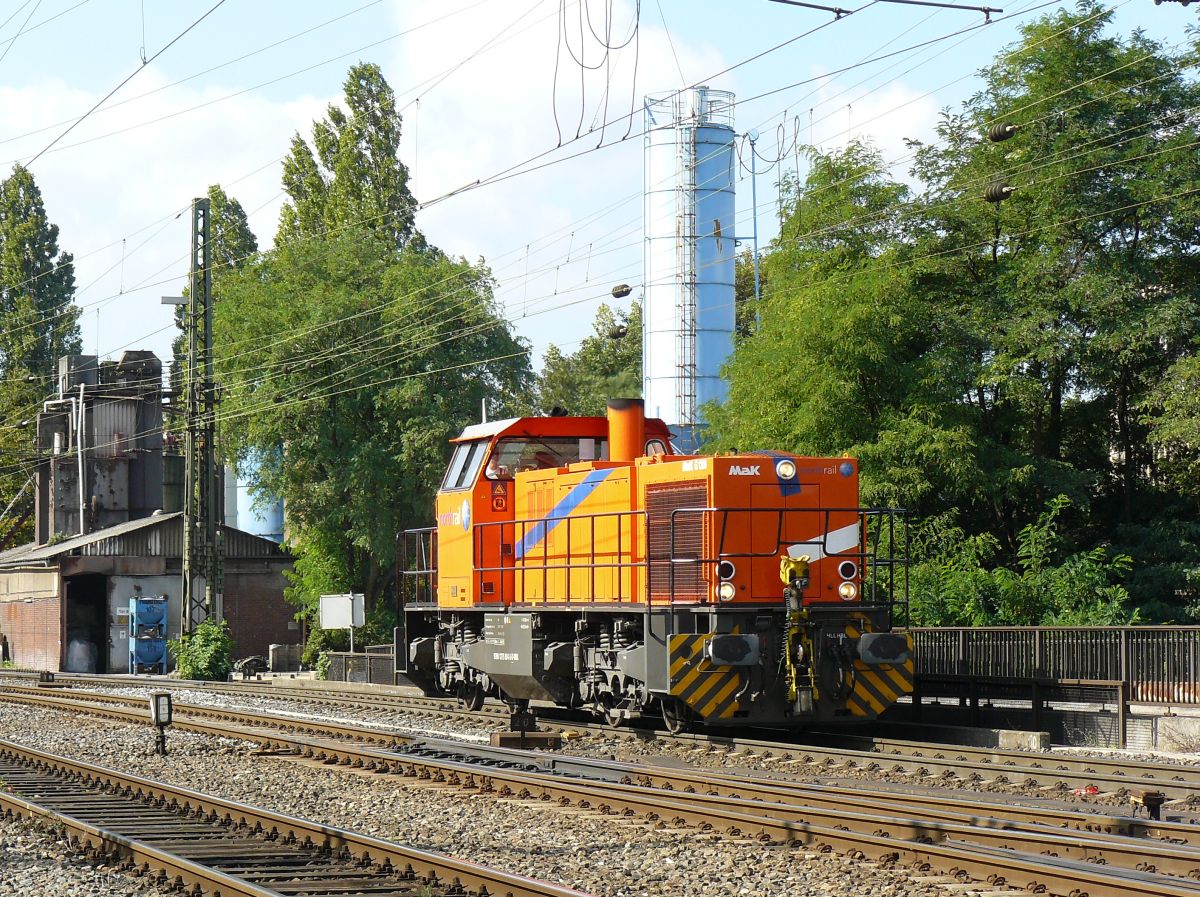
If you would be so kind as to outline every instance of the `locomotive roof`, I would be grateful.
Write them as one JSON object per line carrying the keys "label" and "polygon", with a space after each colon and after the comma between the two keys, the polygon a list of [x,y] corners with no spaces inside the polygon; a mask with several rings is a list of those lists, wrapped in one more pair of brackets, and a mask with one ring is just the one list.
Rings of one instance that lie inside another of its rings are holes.
{"label": "locomotive roof", "polygon": [[[494,437],[514,429],[514,435],[529,436],[594,436],[598,438],[608,437],[608,418],[596,416],[560,416],[556,417],[534,417],[512,418],[481,423],[468,426],[453,442],[463,442]],[[664,422],[657,418],[646,417],[646,434],[661,437],[669,437],[669,431]]]}

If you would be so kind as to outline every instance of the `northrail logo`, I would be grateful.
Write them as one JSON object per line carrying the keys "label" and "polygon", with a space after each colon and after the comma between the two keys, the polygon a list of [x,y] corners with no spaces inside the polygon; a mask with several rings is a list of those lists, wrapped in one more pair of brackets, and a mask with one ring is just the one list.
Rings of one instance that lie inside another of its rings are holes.
{"label": "northrail logo", "polygon": [[729,468],[730,476],[756,476],[760,475],[760,465],[746,466],[734,465]]}

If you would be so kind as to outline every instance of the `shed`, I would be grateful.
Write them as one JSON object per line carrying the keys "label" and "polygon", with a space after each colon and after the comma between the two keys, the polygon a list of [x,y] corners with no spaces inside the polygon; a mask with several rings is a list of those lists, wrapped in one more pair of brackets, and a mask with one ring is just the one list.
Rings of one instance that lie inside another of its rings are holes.
{"label": "shed", "polygon": [[[0,553],[0,633],[5,643],[5,658],[25,668],[57,671],[115,673],[128,671],[128,603],[135,593],[168,597],[168,637],[177,638],[180,630],[183,533],[182,512],[140,518],[49,544],[29,544]],[[269,645],[298,643],[302,637],[291,606],[284,600],[285,572],[294,559],[275,542],[225,525],[221,530],[224,545],[223,610],[235,642],[235,656],[267,655]]]}

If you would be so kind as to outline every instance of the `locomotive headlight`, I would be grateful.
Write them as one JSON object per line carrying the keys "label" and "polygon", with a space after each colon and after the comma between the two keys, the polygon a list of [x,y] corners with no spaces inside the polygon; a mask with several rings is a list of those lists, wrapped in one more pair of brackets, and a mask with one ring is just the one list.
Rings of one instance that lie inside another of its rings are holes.
{"label": "locomotive headlight", "polygon": [[730,580],[736,575],[736,567],[730,560],[721,560],[717,566],[717,574],[720,580]]}
{"label": "locomotive headlight", "polygon": [[847,601],[852,601],[857,597],[858,591],[857,584],[847,581],[841,583],[838,589],[838,593],[842,600]]}
{"label": "locomotive headlight", "polygon": [[797,470],[795,462],[789,459],[783,459],[778,461],[775,467],[778,477],[783,480],[791,480],[796,476]]}
{"label": "locomotive headlight", "polygon": [[731,582],[726,581],[718,584],[715,591],[719,600],[725,602],[730,601],[736,596],[736,586]]}

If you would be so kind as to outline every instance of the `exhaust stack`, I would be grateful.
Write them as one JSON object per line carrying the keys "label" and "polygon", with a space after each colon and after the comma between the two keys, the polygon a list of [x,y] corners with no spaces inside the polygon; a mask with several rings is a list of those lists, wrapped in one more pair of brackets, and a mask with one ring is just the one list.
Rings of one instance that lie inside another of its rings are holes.
{"label": "exhaust stack", "polygon": [[643,455],[645,443],[645,426],[644,403],[643,399],[610,399],[607,403],[607,415],[609,435],[609,461],[631,463]]}

